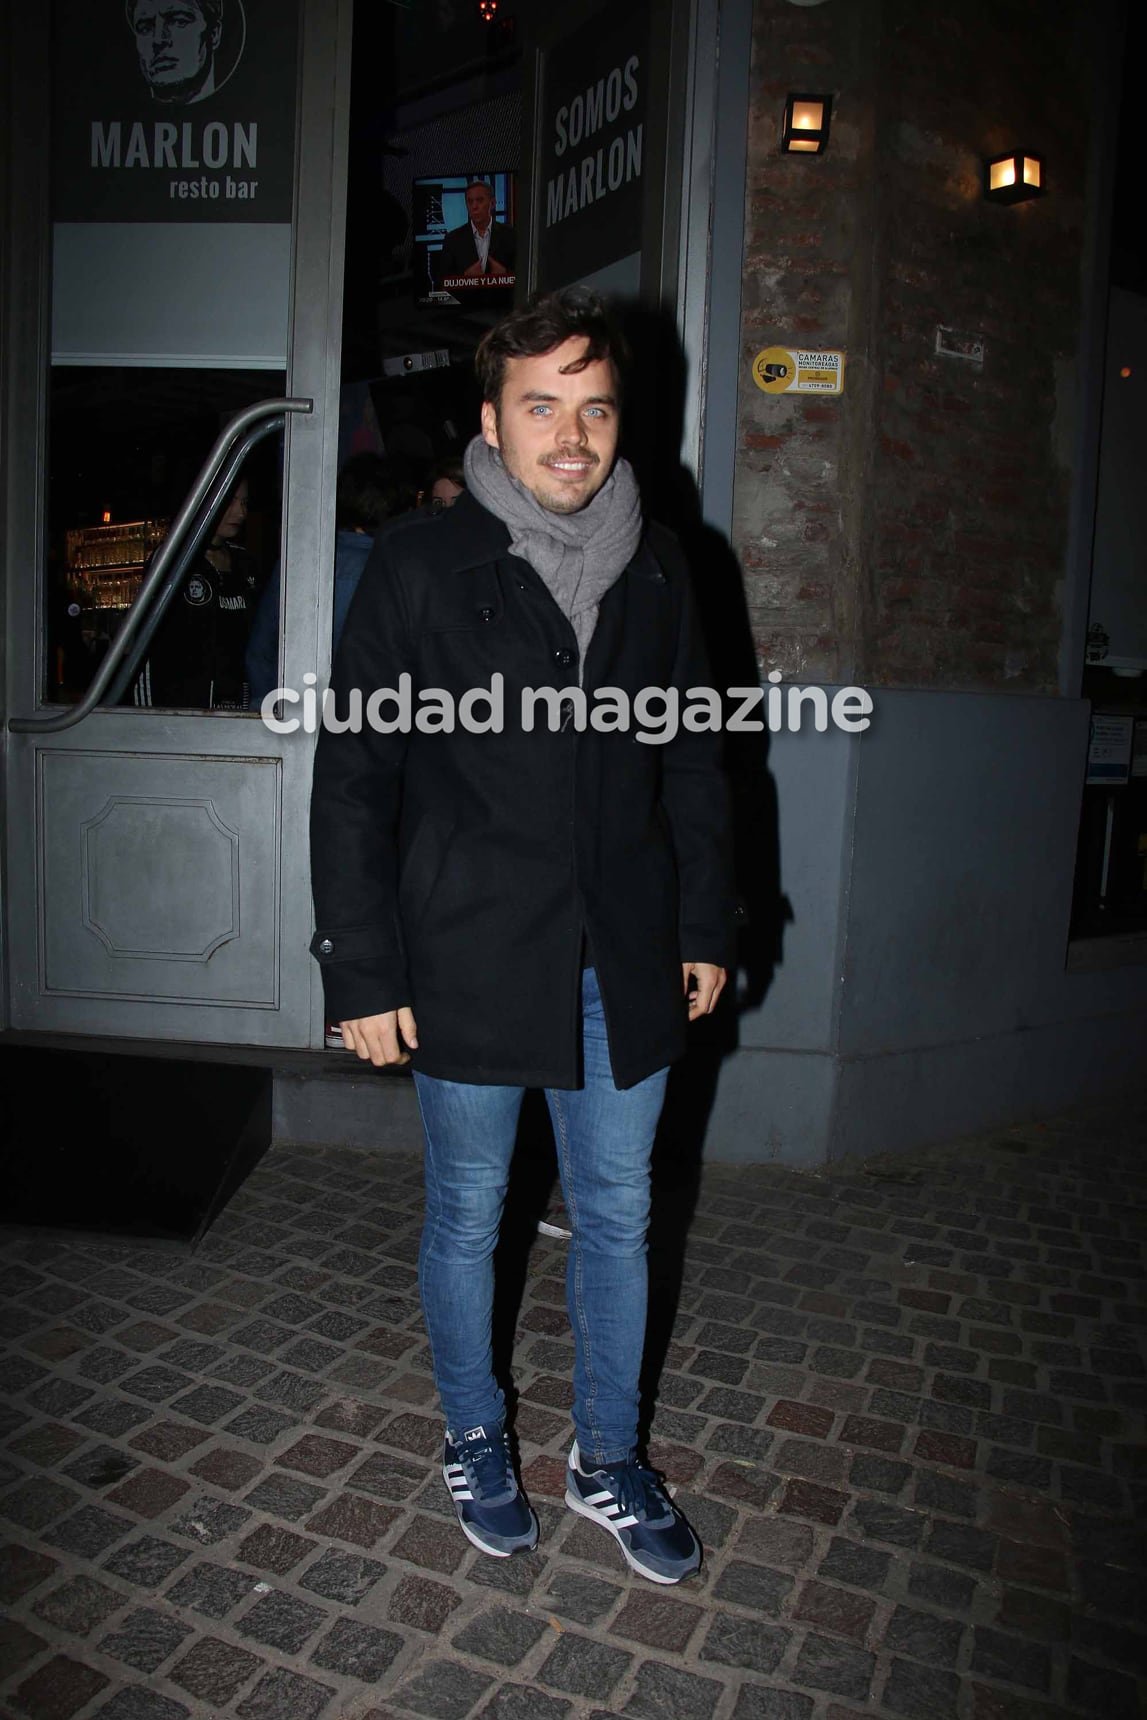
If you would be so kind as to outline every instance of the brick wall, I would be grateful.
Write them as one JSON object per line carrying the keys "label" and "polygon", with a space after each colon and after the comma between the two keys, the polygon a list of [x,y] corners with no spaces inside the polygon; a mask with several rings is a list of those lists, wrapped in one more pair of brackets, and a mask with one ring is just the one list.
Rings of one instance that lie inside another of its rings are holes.
{"label": "brick wall", "polygon": [[[833,0],[813,8],[756,0],[749,144],[740,426],[734,529],[760,661],[790,678],[1015,691],[1054,690],[1070,486],[1067,454],[1075,395],[1090,88],[1089,43],[1083,6],[1038,7],[1027,0]],[[846,350],[846,390],[840,399],[765,395],[751,381],[750,360],[767,344]],[[990,206],[980,195],[981,157],[1017,145],[1044,153],[1050,189],[1046,198],[1011,207]],[[829,148],[823,157],[781,157],[779,123],[789,91],[830,91],[835,99]],[[983,368],[934,354],[937,324],[984,337]]]}

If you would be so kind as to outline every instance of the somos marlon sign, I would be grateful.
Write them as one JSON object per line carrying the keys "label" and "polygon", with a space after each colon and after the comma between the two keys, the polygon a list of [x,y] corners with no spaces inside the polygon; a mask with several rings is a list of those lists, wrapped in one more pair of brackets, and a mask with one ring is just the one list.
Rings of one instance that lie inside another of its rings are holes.
{"label": "somos marlon sign", "polygon": [[540,145],[536,167],[538,189],[536,206],[538,283],[547,289],[582,278],[640,249],[644,175],[647,169],[647,83],[649,75],[649,14],[646,5],[623,5],[597,15],[548,52],[545,66]]}
{"label": "somos marlon sign", "polygon": [[[291,0],[54,0],[53,63],[53,204],[56,296],[53,343],[57,362],[270,362],[271,353],[259,354],[259,333],[219,305],[219,351],[204,352],[201,328],[179,331],[177,311],[188,283],[199,301],[250,286],[260,313],[285,326],[285,262],[289,255],[295,144],[297,9]],[[131,328],[123,316],[108,316],[112,294],[138,295],[133,284],[144,280],[169,311],[166,327],[151,327],[144,351],[133,356]],[[234,227],[229,237],[211,230]]]}

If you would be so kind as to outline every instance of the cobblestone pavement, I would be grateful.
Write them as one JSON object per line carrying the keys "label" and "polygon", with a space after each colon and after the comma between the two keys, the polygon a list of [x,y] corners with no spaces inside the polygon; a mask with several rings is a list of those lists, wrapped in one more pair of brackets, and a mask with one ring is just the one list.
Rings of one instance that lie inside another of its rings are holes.
{"label": "cobblestone pavement", "polygon": [[518,1427],[525,1482],[543,1524],[539,1551],[504,1562],[479,1555],[456,1529],[437,1468],[440,1435],[414,1283],[421,1199],[415,1159],[349,1150],[273,1150],[195,1254],[10,1237],[0,1251],[4,1292],[0,1485],[1,1713],[41,1720],[173,1720],[220,1713],[246,1720],[573,1720],[621,1714],[658,1720],[1054,1719],[1140,1716],[1147,1682],[1143,1518],[1147,1495],[1144,1238],[1147,1233],[1147,1112],[1078,1115],[928,1152],[805,1176],[770,1167],[713,1167],[663,1180],[658,1200],[651,1458],[671,1479],[707,1550],[699,1580],[665,1591],[628,1574],[607,1535],[561,1505],[572,1355],[564,1311],[564,1242],[537,1237],[526,1261],[517,1336]]}

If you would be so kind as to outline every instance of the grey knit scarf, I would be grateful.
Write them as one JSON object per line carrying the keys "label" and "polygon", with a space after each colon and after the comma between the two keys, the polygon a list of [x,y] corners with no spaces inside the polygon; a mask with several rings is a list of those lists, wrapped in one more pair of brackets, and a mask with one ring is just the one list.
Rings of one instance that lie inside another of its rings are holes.
{"label": "grey knit scarf", "polygon": [[511,552],[525,559],[534,568],[573,627],[579,650],[579,683],[583,678],[585,659],[596,625],[600,602],[634,556],[641,537],[642,521],[638,488],[629,463],[619,458],[605,483],[585,508],[567,515],[545,509],[506,468],[498,451],[478,435],[469,443],[464,460],[467,487],[477,501],[505,523],[511,534]]}

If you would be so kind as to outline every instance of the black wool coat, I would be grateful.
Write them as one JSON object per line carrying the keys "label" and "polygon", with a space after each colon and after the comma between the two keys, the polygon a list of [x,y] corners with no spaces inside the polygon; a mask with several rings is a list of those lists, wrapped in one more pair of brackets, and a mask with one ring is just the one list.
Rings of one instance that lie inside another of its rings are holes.
{"label": "black wool coat", "polygon": [[[467,494],[453,508],[437,516],[402,519],[379,535],[352,603],[332,672],[336,718],[346,718],[350,689],[396,688],[409,673],[416,714],[420,689],[443,688],[455,698],[504,676],[505,729],[499,734],[400,732],[319,732],[311,809],[311,855],[317,930],[311,948],[322,966],[328,1017],[343,1021],[411,1005],[419,1027],[415,1067],[433,1077],[477,1083],[570,1088],[581,1084],[580,979],[587,942],[601,987],[614,1081],[627,1088],[680,1056],[687,1042],[681,961],[731,964],[734,906],[727,797],[717,734],[680,731],[668,745],[642,744],[633,732],[601,733],[570,721],[552,733],[542,706],[532,733],[520,725],[521,688],[577,685],[579,656],[572,627],[531,565],[510,553],[508,528]],[[584,689],[592,711],[594,688],[695,687],[710,684],[683,559],[671,533],[652,525],[629,565],[603,599],[585,664]]]}

